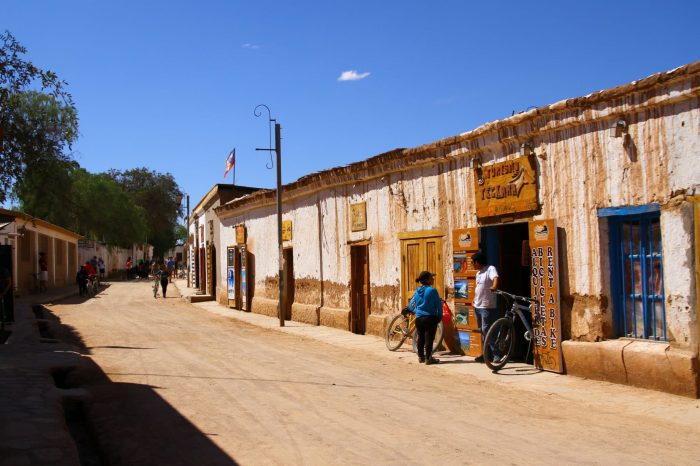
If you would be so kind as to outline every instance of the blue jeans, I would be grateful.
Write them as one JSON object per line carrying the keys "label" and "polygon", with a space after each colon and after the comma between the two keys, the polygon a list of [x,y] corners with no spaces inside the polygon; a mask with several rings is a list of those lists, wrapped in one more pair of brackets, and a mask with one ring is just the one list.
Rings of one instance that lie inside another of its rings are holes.
{"label": "blue jeans", "polygon": [[[482,334],[482,344],[491,325],[501,316],[498,308],[475,308],[475,312],[477,320],[477,324]],[[491,344],[489,347],[492,357],[500,356],[495,345]]]}

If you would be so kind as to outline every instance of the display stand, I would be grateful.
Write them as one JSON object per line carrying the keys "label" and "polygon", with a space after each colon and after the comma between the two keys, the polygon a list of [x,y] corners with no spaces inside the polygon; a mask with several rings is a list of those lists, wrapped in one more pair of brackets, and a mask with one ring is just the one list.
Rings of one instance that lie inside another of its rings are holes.
{"label": "display stand", "polygon": [[453,269],[453,280],[455,324],[461,348],[466,355],[477,357],[482,354],[482,340],[473,306],[472,305],[475,289],[475,280],[477,271],[474,267],[470,257],[479,250],[478,228],[453,229],[453,255],[452,259]]}

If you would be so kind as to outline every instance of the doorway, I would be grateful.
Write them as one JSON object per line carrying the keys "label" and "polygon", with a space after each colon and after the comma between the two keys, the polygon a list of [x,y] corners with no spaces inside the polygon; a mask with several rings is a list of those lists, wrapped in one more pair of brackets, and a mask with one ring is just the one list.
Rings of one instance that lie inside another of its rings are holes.
{"label": "doorway", "polygon": [[292,309],[292,305],[294,302],[295,287],[293,263],[293,248],[288,248],[283,250],[284,268],[283,272],[284,276],[285,310],[284,308],[285,316],[285,320],[291,320]]}
{"label": "doorway", "polygon": [[365,334],[366,330],[366,324],[370,310],[370,301],[369,290],[370,286],[368,260],[368,245],[357,245],[351,247],[351,332],[358,334]]}
{"label": "doorway", "polygon": [[399,234],[401,241],[401,279],[402,307],[408,303],[418,286],[415,280],[421,271],[426,270],[435,274],[434,288],[444,297],[444,288],[442,254],[442,232],[424,231]]}
{"label": "doorway", "polygon": [[[496,267],[499,275],[499,289],[509,293],[527,297],[531,297],[530,274],[530,256],[528,222],[482,227],[480,233],[480,249],[486,254],[488,263]],[[514,352],[513,359],[523,361],[527,358],[526,362],[531,363],[531,354],[528,354],[528,342],[522,338],[518,338]],[[516,334],[522,336],[526,330],[520,320],[516,318]],[[503,314],[505,304],[499,296],[499,309]],[[532,315],[525,314],[531,324]]]}
{"label": "doorway", "polygon": [[211,245],[210,260],[210,266],[208,272],[211,278],[209,285],[210,289],[208,294],[216,299],[217,295],[216,293],[217,285],[217,268],[216,259],[217,255],[216,252],[216,248],[214,244]]}

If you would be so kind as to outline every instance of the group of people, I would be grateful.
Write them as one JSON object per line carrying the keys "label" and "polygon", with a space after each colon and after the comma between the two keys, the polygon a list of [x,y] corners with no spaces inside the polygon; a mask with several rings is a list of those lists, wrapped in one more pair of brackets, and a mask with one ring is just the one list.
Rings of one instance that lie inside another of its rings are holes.
{"label": "group of people", "polygon": [[169,272],[169,276],[172,277],[176,266],[176,262],[172,257],[168,257],[167,261],[165,260],[154,260],[150,261],[139,259],[134,263],[131,257],[128,257],[125,266],[127,279],[138,278],[147,279],[152,272],[154,264],[162,265]]}
{"label": "group of people", "polygon": [[154,298],[157,298],[158,292],[158,282],[162,290],[163,298],[166,298],[168,285],[171,282],[175,267],[175,262],[169,257],[167,261],[163,260],[163,261],[154,260],[151,265],[151,274],[155,282],[154,285]]}
{"label": "group of people", "polygon": [[[415,321],[417,337],[417,350],[419,362],[428,365],[439,363],[439,360],[432,356],[433,344],[437,328],[443,316],[442,300],[434,286],[434,274],[428,271],[422,271],[415,281],[421,285],[416,290],[408,306],[409,310],[415,313]],[[491,325],[498,319],[497,301],[493,292],[498,288],[499,278],[496,268],[487,264],[486,255],[482,252],[477,252],[471,256],[474,267],[477,271],[475,283],[475,295],[472,303],[475,310],[478,326],[482,335],[482,341]],[[490,349],[496,361],[500,356],[495,347]],[[483,356],[476,358],[476,362],[484,362]]]}
{"label": "group of people", "polygon": [[86,296],[88,293],[88,283],[92,281],[95,288],[99,285],[99,280],[106,278],[105,263],[101,257],[93,256],[93,258],[81,265],[76,275],[76,283],[79,288],[79,296]]}

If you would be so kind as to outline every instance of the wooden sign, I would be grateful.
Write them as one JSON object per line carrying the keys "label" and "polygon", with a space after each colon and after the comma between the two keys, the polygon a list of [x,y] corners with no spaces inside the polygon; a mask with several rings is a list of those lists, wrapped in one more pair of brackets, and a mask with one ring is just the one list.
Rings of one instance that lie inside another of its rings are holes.
{"label": "wooden sign", "polygon": [[531,257],[531,281],[532,297],[539,301],[533,305],[533,319],[534,363],[537,368],[558,373],[563,373],[561,341],[561,327],[559,281],[558,247],[556,223],[553,219],[529,222],[529,241]]}
{"label": "wooden sign", "polygon": [[538,206],[537,191],[537,177],[536,168],[533,158],[529,156],[518,157],[518,158],[474,169],[475,182],[476,212],[478,218],[490,217],[537,210]]}
{"label": "wooden sign", "polygon": [[290,220],[286,220],[282,222],[282,240],[285,241],[291,241],[292,239],[292,221]]}
{"label": "wooden sign", "polygon": [[366,202],[359,202],[361,203],[351,204],[350,207],[351,227],[351,231],[355,232],[358,231],[363,231],[367,229],[366,208]]}
{"label": "wooden sign", "polygon": [[235,226],[236,238],[236,244],[241,245],[245,244],[246,240],[246,233],[247,233],[245,225],[241,224]]}
{"label": "wooden sign", "polygon": [[475,252],[479,250],[479,228],[464,228],[462,229],[453,229],[453,238],[452,245],[454,251],[466,251]]}

